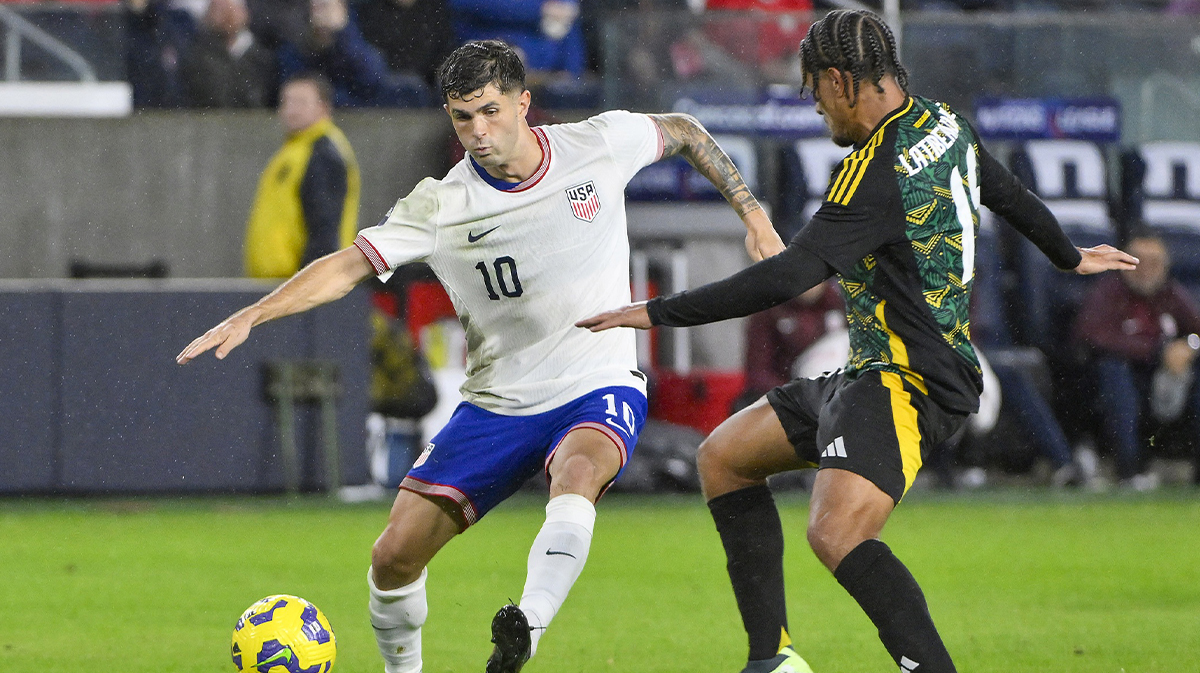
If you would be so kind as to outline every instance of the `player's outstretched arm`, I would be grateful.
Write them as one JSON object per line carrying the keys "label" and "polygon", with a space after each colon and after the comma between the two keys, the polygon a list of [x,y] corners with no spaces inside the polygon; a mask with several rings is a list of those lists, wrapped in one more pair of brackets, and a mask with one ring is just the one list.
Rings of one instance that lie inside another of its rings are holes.
{"label": "player's outstretched arm", "polygon": [[745,183],[735,165],[702,125],[692,115],[674,113],[650,116],[660,128],[664,140],[663,157],[681,155],[719,190],[747,226],[746,249],[751,258],[756,261],[775,255],[784,250],[784,244],[760,205]]}
{"label": "player's outstretched arm", "polygon": [[371,264],[357,248],[352,246],[316,260],[257,302],[235,313],[190,343],[176,358],[178,364],[185,364],[201,354],[215,347],[215,358],[222,359],[233,349],[246,340],[252,328],[270,320],[301,312],[344,296],[357,284],[375,272]]}
{"label": "player's outstretched arm", "polygon": [[576,326],[597,332],[616,327],[630,327],[645,329],[657,325],[679,327],[699,325],[744,316],[784,303],[830,277],[835,271],[825,261],[801,245],[794,242],[780,254],[758,262],[727,278],[698,288],[604,312],[576,322]]}
{"label": "player's outstretched arm", "polygon": [[617,327],[630,327],[640,329],[648,329],[653,326],[648,312],[646,300],[608,311],[578,321],[575,326],[588,329],[593,332],[598,332]]}
{"label": "player's outstretched arm", "polygon": [[1087,275],[1112,270],[1134,270],[1140,260],[1125,252],[1106,244],[1089,248],[1078,248],[1081,255],[1081,262],[1075,267],[1074,272],[1081,275]]}

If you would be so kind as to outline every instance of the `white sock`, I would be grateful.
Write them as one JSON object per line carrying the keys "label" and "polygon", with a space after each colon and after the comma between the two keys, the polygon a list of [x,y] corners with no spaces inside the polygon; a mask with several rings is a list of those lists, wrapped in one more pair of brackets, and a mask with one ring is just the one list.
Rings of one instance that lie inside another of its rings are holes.
{"label": "white sock", "polygon": [[368,570],[368,582],[370,593],[369,605],[370,617],[380,651],[385,663],[385,673],[419,673],[422,669],[421,644],[421,628],[426,619],[428,611],[425,587],[428,569],[424,569],[416,581],[394,590],[384,591],[377,588],[373,579],[373,569]]}
{"label": "white sock", "polygon": [[594,528],[596,513],[593,504],[585,497],[573,494],[564,494],[551,499],[546,507],[547,517],[531,548],[527,568],[527,579],[519,606],[527,617],[531,627],[531,655],[536,652],[538,641],[565,600],[570,589],[579,576],[586,562]]}

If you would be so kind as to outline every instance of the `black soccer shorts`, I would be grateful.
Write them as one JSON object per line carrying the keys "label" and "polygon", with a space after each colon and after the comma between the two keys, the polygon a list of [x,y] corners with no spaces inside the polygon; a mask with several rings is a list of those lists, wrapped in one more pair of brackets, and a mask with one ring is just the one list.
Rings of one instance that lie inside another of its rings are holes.
{"label": "black soccer shorts", "polygon": [[850,379],[840,371],[813,379],[795,379],[768,392],[767,398],[801,460],[820,467],[844,469],[868,479],[899,503],[911,485],[919,469],[934,447],[952,437],[966,423],[966,414],[944,410],[922,391],[920,385],[899,374],[867,370]]}

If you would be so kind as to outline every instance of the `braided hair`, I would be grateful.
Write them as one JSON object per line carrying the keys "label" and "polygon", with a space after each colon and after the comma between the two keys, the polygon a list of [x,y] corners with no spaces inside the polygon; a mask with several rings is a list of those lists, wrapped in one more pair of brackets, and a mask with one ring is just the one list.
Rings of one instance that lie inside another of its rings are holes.
{"label": "braided hair", "polygon": [[907,71],[899,62],[893,33],[881,17],[867,10],[834,10],[812,25],[800,45],[801,68],[804,75],[812,77],[812,89],[816,89],[821,72],[830,67],[849,74],[853,77],[853,95],[850,102],[851,108],[857,103],[860,82],[871,82],[881,94],[884,90],[879,81],[886,75],[893,75],[901,90],[907,92]]}

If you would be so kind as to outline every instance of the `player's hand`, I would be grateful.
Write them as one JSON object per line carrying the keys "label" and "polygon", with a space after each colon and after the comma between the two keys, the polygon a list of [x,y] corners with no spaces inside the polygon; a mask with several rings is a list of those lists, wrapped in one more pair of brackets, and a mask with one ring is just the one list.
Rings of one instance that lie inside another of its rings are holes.
{"label": "player's hand", "polygon": [[648,329],[652,326],[646,305],[644,301],[606,312],[578,321],[575,326],[588,329],[593,332],[598,332],[617,327],[631,327],[639,329]]}
{"label": "player's hand", "polygon": [[745,247],[750,258],[756,262],[784,251],[785,246],[769,219],[762,210],[757,210],[746,215],[744,221],[748,230],[745,240]]}
{"label": "player's hand", "polygon": [[177,364],[186,364],[199,355],[215,347],[217,348],[214,354],[217,359],[224,359],[229,352],[246,340],[254,323],[253,317],[244,312],[240,312],[231,316],[190,343],[176,358]]}
{"label": "player's hand", "polygon": [[1103,244],[1090,248],[1078,248],[1082,256],[1082,260],[1074,270],[1075,274],[1088,275],[1110,270],[1134,270],[1139,262],[1137,258],[1107,244]]}
{"label": "player's hand", "polygon": [[1164,367],[1172,374],[1176,376],[1183,376],[1192,365],[1198,352],[1197,348],[1200,347],[1200,339],[1193,334],[1187,337],[1170,340],[1163,348],[1161,360]]}

